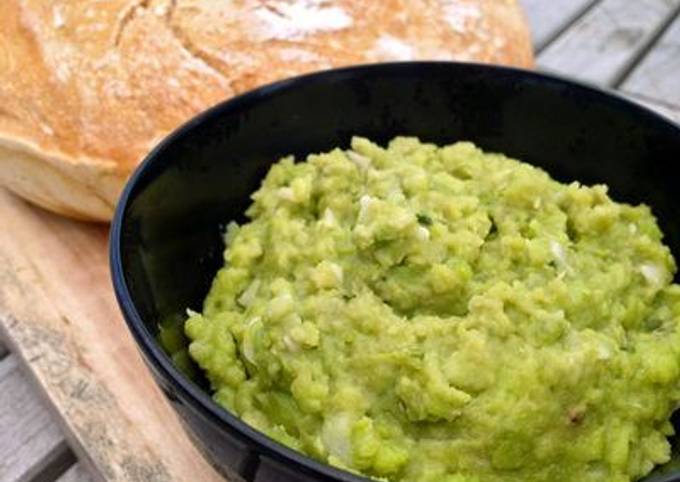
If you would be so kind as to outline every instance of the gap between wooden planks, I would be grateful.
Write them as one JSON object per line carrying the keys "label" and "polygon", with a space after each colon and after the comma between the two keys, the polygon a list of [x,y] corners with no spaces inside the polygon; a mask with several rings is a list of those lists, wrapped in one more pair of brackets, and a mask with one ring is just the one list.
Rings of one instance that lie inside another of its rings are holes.
{"label": "gap between wooden planks", "polygon": [[0,232],[0,330],[11,351],[23,359],[42,392],[56,410],[70,440],[80,459],[88,465],[97,480],[121,482],[210,482],[223,480],[199,454],[151,378],[119,313],[110,284],[107,247],[108,228],[65,220],[27,204],[0,188],[0,218],[4,227]]}
{"label": "gap between wooden planks", "polygon": [[62,434],[54,419],[37,397],[33,388],[27,382],[14,355],[9,355],[0,360],[0,479],[4,482],[40,481],[53,480],[74,462],[74,455],[70,452]]}
{"label": "gap between wooden planks", "polygon": [[617,85],[635,63],[640,55],[645,53],[657,39],[657,35],[665,29],[669,20],[674,18],[680,7],[680,0],[648,0],[640,1],[620,0],[601,0],[544,49],[538,57],[537,62],[540,68],[575,76],[579,79],[610,86]]}

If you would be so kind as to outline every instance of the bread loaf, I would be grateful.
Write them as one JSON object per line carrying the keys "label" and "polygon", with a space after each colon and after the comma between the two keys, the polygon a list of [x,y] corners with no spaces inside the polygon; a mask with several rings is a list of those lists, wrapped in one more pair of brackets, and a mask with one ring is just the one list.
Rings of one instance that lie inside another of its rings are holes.
{"label": "bread loaf", "polygon": [[0,184],[40,206],[77,218],[109,221],[121,188],[132,170],[159,139],[196,113],[224,99],[266,83],[297,74],[344,65],[382,61],[426,59],[477,61],[531,67],[533,60],[528,32],[517,0],[85,0],[1,0],[0,5]]}

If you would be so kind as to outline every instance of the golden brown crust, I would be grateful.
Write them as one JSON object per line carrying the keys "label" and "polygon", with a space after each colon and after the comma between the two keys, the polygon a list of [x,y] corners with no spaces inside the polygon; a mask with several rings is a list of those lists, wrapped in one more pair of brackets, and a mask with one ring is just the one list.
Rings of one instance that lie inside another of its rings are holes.
{"label": "golden brown crust", "polygon": [[0,183],[36,203],[71,216],[100,220],[109,220],[119,192],[128,175],[155,142],[192,115],[232,95],[281,78],[330,67],[378,61],[426,59],[471,60],[528,67],[533,65],[529,34],[516,0],[238,0],[219,2],[212,0],[109,0],[105,2],[54,0],[1,0],[0,5]]}

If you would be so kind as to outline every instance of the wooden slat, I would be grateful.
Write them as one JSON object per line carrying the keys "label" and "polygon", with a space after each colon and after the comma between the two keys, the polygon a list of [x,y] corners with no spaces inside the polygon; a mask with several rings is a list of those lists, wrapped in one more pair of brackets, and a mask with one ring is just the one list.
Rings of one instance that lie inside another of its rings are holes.
{"label": "wooden slat", "polygon": [[588,8],[598,0],[520,0],[520,4],[524,7],[531,29],[534,46],[538,52],[542,49],[554,38],[570,24],[575,20]]}
{"label": "wooden slat", "polygon": [[610,85],[616,84],[620,79],[665,26],[680,4],[680,0],[603,0],[566,31],[543,51],[538,58],[538,64],[540,68],[567,74],[586,81]]}
{"label": "wooden slat", "polygon": [[83,467],[80,463],[76,463],[78,464],[73,465],[70,469],[59,478],[58,478],[56,482],[91,482],[93,480],[89,474]]}
{"label": "wooden slat", "polygon": [[8,356],[0,361],[0,482],[23,482],[30,481],[39,476],[45,478],[48,472],[59,472],[59,465],[64,464],[68,456],[68,447],[59,428],[19,369],[16,357]]}
{"label": "wooden slat", "polygon": [[142,360],[115,301],[108,268],[107,227],[74,222],[35,208],[0,188],[0,280],[0,328],[14,355],[20,357],[62,420],[68,438],[81,461],[93,469],[92,477],[105,482],[183,482],[188,481],[215,482],[222,480],[193,445]]}
{"label": "wooden slat", "polygon": [[634,69],[631,75],[625,81],[622,86],[625,91],[661,101],[672,106],[677,106],[680,110],[680,15],[675,18],[673,23],[638,66]]}

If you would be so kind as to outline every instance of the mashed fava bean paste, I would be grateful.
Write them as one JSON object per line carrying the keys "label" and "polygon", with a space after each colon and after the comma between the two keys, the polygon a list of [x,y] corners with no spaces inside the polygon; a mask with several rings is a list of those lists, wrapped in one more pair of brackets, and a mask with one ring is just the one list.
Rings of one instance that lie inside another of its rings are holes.
{"label": "mashed fava bean paste", "polygon": [[309,156],[303,163],[287,157],[273,165],[253,199],[245,225],[229,224],[226,235],[225,265],[216,276],[201,313],[191,313],[185,325],[190,354],[210,380],[216,401],[251,425],[284,444],[330,464],[380,479],[408,482],[625,482],[637,479],[669,459],[670,416],[680,399],[680,286],[671,283],[677,266],[648,207],[613,202],[603,185],[560,184],[539,168],[461,142],[442,147],[402,136],[383,148],[363,138],[354,138],[350,149]]}

